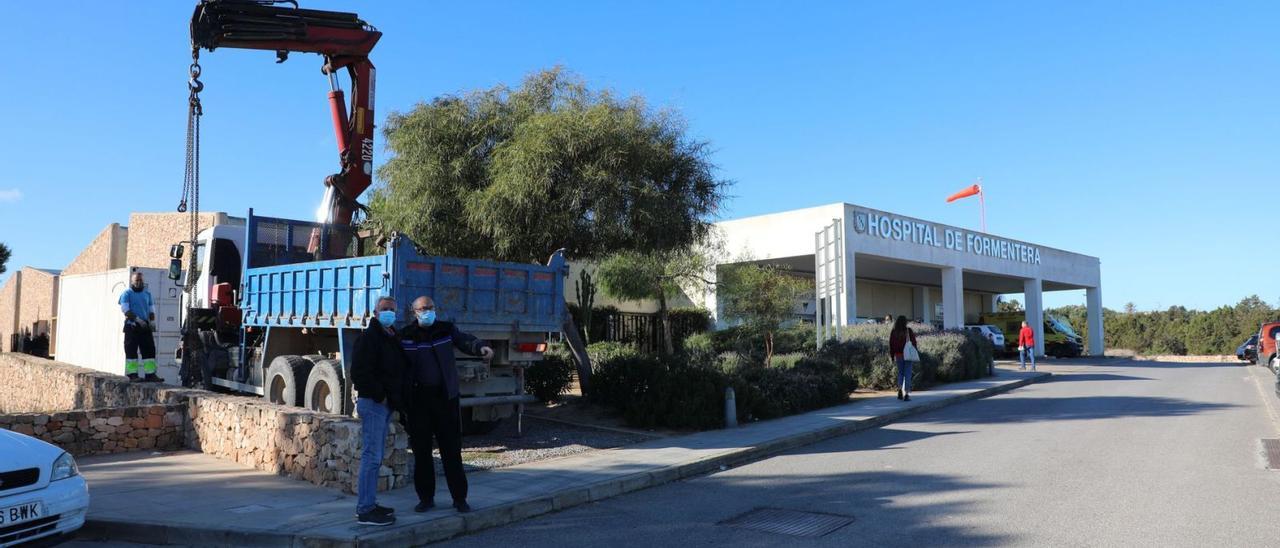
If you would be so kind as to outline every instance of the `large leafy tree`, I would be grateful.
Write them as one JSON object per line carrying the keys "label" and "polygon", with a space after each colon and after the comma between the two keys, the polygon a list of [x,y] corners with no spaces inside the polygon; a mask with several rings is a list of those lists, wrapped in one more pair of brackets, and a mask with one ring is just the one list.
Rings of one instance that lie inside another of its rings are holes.
{"label": "large leafy tree", "polygon": [[611,255],[600,264],[597,272],[603,291],[612,297],[625,300],[653,299],[658,301],[664,353],[669,354],[675,353],[668,302],[686,288],[707,287],[713,283],[705,276],[712,266],[710,257],[692,248],[648,253],[629,251]]}
{"label": "large leafy tree", "polygon": [[516,89],[500,86],[455,97],[442,97],[390,116],[384,131],[392,156],[378,173],[383,185],[374,191],[370,203],[372,222],[384,229],[404,232],[430,252],[445,255],[538,263],[562,247],[572,259],[600,258],[616,251],[659,252],[688,247],[707,233],[727,182],[717,177],[705,142],[687,138],[681,117],[671,111],[650,109],[640,97],[620,98],[607,91],[590,91],[581,79],[557,68],[532,74]]}
{"label": "large leafy tree", "polygon": [[7,264],[11,256],[11,251],[9,247],[3,243],[0,243],[0,274],[6,273]]}

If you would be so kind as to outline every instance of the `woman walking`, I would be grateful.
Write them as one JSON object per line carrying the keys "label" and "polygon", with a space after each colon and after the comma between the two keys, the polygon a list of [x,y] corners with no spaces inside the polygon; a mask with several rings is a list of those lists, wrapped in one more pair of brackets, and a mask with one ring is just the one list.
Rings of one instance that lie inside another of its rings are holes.
{"label": "woman walking", "polygon": [[[898,316],[890,335],[889,343],[891,355],[895,361],[897,368],[898,399],[910,402],[910,385],[912,377],[912,369],[913,361],[918,360],[918,350],[915,333],[907,326],[908,322],[906,316]],[[910,344],[910,352],[906,352],[908,343]]]}

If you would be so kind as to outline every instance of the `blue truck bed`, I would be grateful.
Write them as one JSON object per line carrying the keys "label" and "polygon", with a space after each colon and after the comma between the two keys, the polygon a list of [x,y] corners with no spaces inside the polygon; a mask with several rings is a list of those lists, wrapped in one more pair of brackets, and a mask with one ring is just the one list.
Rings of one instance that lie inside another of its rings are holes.
{"label": "blue truck bed", "polygon": [[[405,235],[392,236],[385,253],[370,256],[302,261],[308,241],[320,243],[311,247],[328,248],[330,234],[317,235],[324,225],[254,216],[251,212],[246,224],[249,251],[245,254],[242,305],[244,327],[363,328],[367,323],[379,297],[386,295],[396,298],[402,312],[408,309],[413,299],[423,295],[434,298],[441,319],[454,322],[464,331],[539,332],[559,332],[566,312],[563,281],[568,269],[562,256],[556,253],[548,266],[452,258],[424,255]],[[289,264],[255,265],[268,262],[260,250],[269,244],[285,252],[274,255],[288,257]],[[267,229],[281,231],[279,245],[263,235]]]}

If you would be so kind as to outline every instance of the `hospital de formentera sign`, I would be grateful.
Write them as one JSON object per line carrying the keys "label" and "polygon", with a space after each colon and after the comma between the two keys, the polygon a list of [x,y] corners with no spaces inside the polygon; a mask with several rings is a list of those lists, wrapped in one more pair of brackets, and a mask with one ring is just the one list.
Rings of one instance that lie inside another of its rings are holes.
{"label": "hospital de formentera sign", "polygon": [[854,229],[859,234],[886,239],[944,248],[959,252],[1029,264],[1039,265],[1042,261],[1039,248],[1012,241],[957,229],[942,227],[938,225],[874,212],[856,211],[854,215]]}

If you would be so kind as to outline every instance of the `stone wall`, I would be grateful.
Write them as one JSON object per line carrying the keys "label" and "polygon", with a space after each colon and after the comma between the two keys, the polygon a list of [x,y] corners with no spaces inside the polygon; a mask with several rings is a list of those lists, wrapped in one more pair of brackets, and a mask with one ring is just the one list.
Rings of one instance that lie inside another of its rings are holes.
{"label": "stone wall", "polygon": [[[130,215],[128,228],[127,263],[131,267],[168,268],[170,261],[170,246],[190,239],[190,217],[188,213],[174,213],[134,213]],[[220,212],[200,213],[200,230],[223,224],[235,224],[243,221]]]}
{"label": "stone wall", "polygon": [[10,336],[18,331],[17,316],[18,312],[18,296],[21,277],[21,270],[11,274],[0,289],[0,353],[14,350]]}
{"label": "stone wall", "polygon": [[121,226],[117,223],[111,223],[98,234],[90,243],[63,271],[63,275],[79,274],[103,272],[126,266],[126,256],[128,233],[126,228]]}
{"label": "stone wall", "polygon": [[0,415],[0,427],[31,436],[59,446],[77,457],[91,455],[118,453],[137,450],[178,450],[186,443],[186,404],[152,405],[63,412],[47,414],[22,414]]}
{"label": "stone wall", "polygon": [[[272,404],[258,397],[238,396],[145,383],[130,383],[123,377],[20,354],[0,353],[0,413],[35,415],[55,415],[81,409],[134,408],[158,405],[182,408],[184,446],[254,468],[354,493],[362,446],[359,420],[350,417],[312,412],[304,409]],[[401,487],[409,483],[408,435],[397,421],[392,421],[379,482],[381,489]]]}

